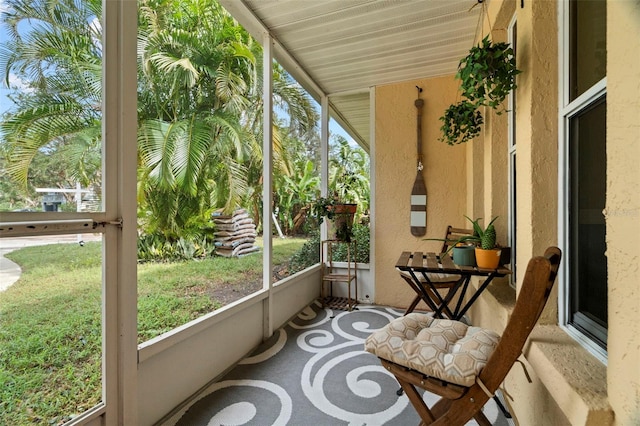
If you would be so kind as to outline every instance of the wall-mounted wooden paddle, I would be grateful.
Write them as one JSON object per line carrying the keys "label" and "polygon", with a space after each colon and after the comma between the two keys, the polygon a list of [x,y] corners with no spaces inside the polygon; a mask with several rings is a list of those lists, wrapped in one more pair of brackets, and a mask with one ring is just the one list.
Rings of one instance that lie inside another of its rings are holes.
{"label": "wall-mounted wooden paddle", "polygon": [[419,97],[423,89],[417,86],[418,92],[418,99],[414,100],[417,111],[417,173],[411,194],[411,216],[410,220],[411,230],[411,234],[415,236],[423,236],[426,234],[427,208],[427,193],[422,172],[423,168],[422,157],[422,112],[424,101]]}

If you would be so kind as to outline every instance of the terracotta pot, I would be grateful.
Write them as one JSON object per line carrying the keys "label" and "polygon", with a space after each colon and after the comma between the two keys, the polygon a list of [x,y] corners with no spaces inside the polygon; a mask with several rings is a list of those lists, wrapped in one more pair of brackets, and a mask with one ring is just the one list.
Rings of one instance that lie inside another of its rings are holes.
{"label": "terracotta pot", "polygon": [[334,214],[333,225],[333,239],[350,242],[351,238],[354,215],[357,209],[357,204],[338,204],[333,207]]}
{"label": "terracotta pot", "polygon": [[333,210],[336,215],[341,214],[355,214],[355,213],[357,209],[357,204],[335,204],[337,205],[333,206]]}
{"label": "terracotta pot", "polygon": [[486,250],[476,247],[475,252],[476,261],[478,268],[487,269],[495,269],[498,267],[501,255],[501,249],[494,249]]}

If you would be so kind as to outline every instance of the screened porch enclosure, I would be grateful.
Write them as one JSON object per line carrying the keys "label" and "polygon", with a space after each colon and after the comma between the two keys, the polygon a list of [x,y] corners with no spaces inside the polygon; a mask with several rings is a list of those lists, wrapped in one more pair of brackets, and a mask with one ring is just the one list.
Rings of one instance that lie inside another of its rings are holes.
{"label": "screened porch enclosure", "polygon": [[[331,116],[371,155],[371,279],[375,303],[398,308],[410,305],[413,295],[393,267],[401,251],[436,251],[441,243],[410,236],[410,191],[416,172],[416,86],[424,89],[425,109],[423,133],[427,193],[427,238],[441,238],[446,225],[465,227],[464,215],[499,219],[496,224],[500,244],[514,243],[514,288],[508,280],[493,283],[470,312],[473,323],[496,330],[504,328],[524,274],[526,261],[549,245],[560,245],[568,262],[560,268],[557,286],[521,356],[534,383],[520,373],[508,375],[505,384],[514,391],[513,412],[521,424],[638,424],[639,352],[640,327],[634,317],[639,300],[636,289],[638,249],[631,235],[640,234],[636,190],[640,178],[636,115],[640,114],[636,81],[640,81],[640,36],[640,9],[634,1],[596,2],[606,10],[606,39],[597,45],[607,50],[605,73],[582,95],[569,101],[570,79],[571,6],[585,2],[491,0],[485,3],[490,19],[481,19],[477,0],[392,2],[358,0],[317,2],[245,0],[219,0],[229,12],[263,47],[263,63],[279,62],[321,105],[322,191],[327,193],[329,120]],[[261,290],[143,344],[137,344],[136,211],[136,73],[137,3],[125,0],[105,0],[104,4],[103,125],[103,211],[87,214],[72,212],[1,212],[0,222],[23,226],[22,235],[51,234],[36,228],[58,220],[87,221],[102,234],[103,277],[102,282],[103,393],[99,404],[73,420],[71,424],[160,425],[319,297],[320,264],[275,283],[272,279],[272,242],[266,235],[263,254],[264,281]],[[517,108],[511,115],[488,114],[482,135],[468,144],[450,147],[438,142],[441,111],[460,98],[455,74],[458,63],[481,34],[501,40],[517,36],[518,81]],[[272,68],[264,67],[262,78],[264,82],[263,203],[272,204]],[[273,223],[268,211],[261,220],[270,229]],[[569,297],[574,289],[588,300]],[[572,281],[572,275],[597,279]],[[78,229],[67,228],[56,232],[72,234]],[[585,185],[571,188],[571,178]],[[580,190],[598,195],[583,198]],[[597,303],[606,294],[607,304]]]}

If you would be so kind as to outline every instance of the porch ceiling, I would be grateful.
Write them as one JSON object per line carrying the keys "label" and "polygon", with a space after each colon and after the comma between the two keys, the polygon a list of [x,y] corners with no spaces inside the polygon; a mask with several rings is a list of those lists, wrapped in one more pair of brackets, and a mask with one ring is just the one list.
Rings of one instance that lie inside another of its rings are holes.
{"label": "porch ceiling", "polygon": [[368,91],[370,87],[416,79],[433,77],[455,73],[459,59],[465,56],[472,44],[481,7],[473,7],[477,0],[327,0],[314,1],[293,0],[220,0],[221,4],[260,42],[267,32],[274,38],[274,56],[309,92],[318,101],[322,95],[329,95],[330,115],[340,123],[350,135],[368,151],[370,142],[369,125],[369,100]]}

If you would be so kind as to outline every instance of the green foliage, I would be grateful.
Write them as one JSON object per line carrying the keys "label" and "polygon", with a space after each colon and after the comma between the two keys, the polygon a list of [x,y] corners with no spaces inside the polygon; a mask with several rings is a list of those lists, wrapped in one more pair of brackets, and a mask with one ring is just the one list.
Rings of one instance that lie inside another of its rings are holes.
{"label": "green foliage", "polygon": [[[93,146],[101,128],[101,111],[99,107],[101,96],[101,45],[95,41],[100,39],[97,26],[86,24],[101,16],[101,2],[95,0],[76,2],[70,0],[58,1],[46,1],[10,0],[5,2],[2,20],[10,37],[0,49],[0,66],[6,82],[13,73],[29,90],[15,90],[11,98],[16,105],[2,120],[0,127],[3,142],[9,146],[6,152],[9,160],[6,170],[16,182],[26,187],[29,168],[38,152],[50,152],[57,149],[53,144],[68,148],[75,143]],[[93,167],[96,161],[92,158],[86,163],[91,165],[85,169],[77,163],[68,173],[79,179],[86,178],[99,180]],[[29,31],[25,32],[22,23],[27,21],[33,23],[28,25]]]}
{"label": "green foliage", "polygon": [[[138,217],[139,223],[146,224],[138,237],[138,259],[142,261],[161,261],[198,259],[212,256],[215,250],[214,241],[214,235],[215,227],[207,213],[203,216],[198,215],[194,212],[190,215],[185,215],[175,219],[173,224],[179,224],[180,229],[173,229],[170,224],[158,221],[150,221],[145,217]],[[189,210],[185,205],[184,209]]]}
{"label": "green foliage", "polygon": [[[292,255],[290,263],[290,268],[292,272],[297,272],[320,262],[320,244],[321,242],[319,232],[315,230],[305,244],[301,247],[299,251]],[[354,238],[356,242],[355,251],[355,260],[359,263],[369,263],[370,257],[370,231],[369,226],[361,224],[354,224],[353,229]],[[346,261],[347,257],[346,249],[346,245],[342,244],[336,244],[333,250],[333,261]]]}
{"label": "green foliage", "polygon": [[[498,217],[494,217],[484,229],[479,223],[482,218],[480,218],[473,220],[467,216],[464,216],[473,224],[475,242],[479,243],[481,248],[487,250],[492,249],[496,247],[496,232],[493,224]],[[470,242],[470,239],[465,240]]]}
{"label": "green foliage", "polygon": [[444,123],[441,127],[442,135],[439,140],[445,142],[450,145],[464,143],[479,135],[483,121],[482,113],[473,106],[469,101],[464,100],[456,104],[451,105],[440,119]]}
{"label": "green foliage", "polygon": [[207,235],[191,236],[190,238],[180,237],[176,239],[169,239],[165,236],[161,234],[149,234],[138,237],[138,261],[170,261],[199,259],[213,256],[215,250],[214,239],[212,235]]}
{"label": "green foliage", "polygon": [[516,88],[515,77],[520,71],[516,69],[515,57],[513,55],[513,51],[509,44],[504,42],[492,43],[488,35],[482,40],[482,44],[472,47],[468,55],[460,61],[456,78],[460,79],[462,93],[475,107],[486,106],[497,109],[507,97],[510,91]]}
{"label": "green foliage", "polygon": [[300,249],[300,250],[292,255],[290,261],[290,272],[297,272],[314,265],[320,262],[320,234],[318,230],[314,230],[311,234],[309,238]]}
{"label": "green foliage", "polygon": [[460,85],[462,94],[466,99],[449,107],[440,119],[443,123],[440,129],[443,135],[438,139],[450,145],[467,142],[477,136],[480,132],[483,120],[479,107],[490,107],[500,114],[504,111],[498,109],[510,92],[516,88],[515,76],[522,71],[517,70],[513,50],[508,43],[493,43],[487,35],[480,44],[471,48],[468,55],[459,62],[456,78],[461,81]]}
{"label": "green foliage", "polygon": [[[348,242],[353,235],[351,223],[357,223],[363,220],[369,209],[370,190],[369,179],[369,161],[368,156],[361,148],[351,146],[346,139],[338,135],[334,139],[335,143],[330,146],[330,171],[329,194],[325,197],[317,196],[310,206],[309,211],[312,217],[317,219],[318,223],[322,223],[324,218],[334,221],[336,238]],[[356,208],[355,214],[343,214],[341,209],[336,207],[345,204],[355,204]]]}
{"label": "green foliage", "polygon": [[241,115],[250,105],[249,96],[256,83],[256,68],[260,47],[214,0],[197,1],[143,0],[139,5],[138,52],[140,63],[138,78],[139,95],[138,130],[138,144],[140,152],[139,185],[139,207],[145,220],[142,225],[147,233],[168,233],[183,237],[186,224],[192,217],[204,217],[212,208],[221,207],[230,210],[241,205],[248,188],[246,160],[260,150],[255,137],[243,127]]}
{"label": "green foliage", "polygon": [[[139,50],[142,65],[139,74],[139,143],[142,161],[140,201],[145,231],[170,232],[181,236],[188,218],[203,216],[212,209],[222,208],[228,213],[238,207],[246,207],[259,228],[262,208],[262,116],[261,48],[216,1],[145,0],[140,3]],[[278,193],[284,176],[297,178],[301,170],[298,163],[292,168],[290,153],[297,151],[289,146],[299,142],[292,134],[305,134],[315,129],[318,115],[308,96],[277,63],[274,67],[274,103],[289,114],[289,127],[281,123],[274,125],[274,187]],[[278,219],[287,231],[296,227],[293,220],[299,201],[291,198],[278,210]],[[295,195],[299,190],[293,182],[285,182],[284,189]]]}
{"label": "green foliage", "polygon": [[332,193],[327,197],[319,197],[312,205],[312,214],[319,218],[319,223],[322,223],[325,217],[333,222],[335,238],[340,241],[351,241],[353,234],[353,223],[357,205],[353,204],[345,204],[337,195]]}
{"label": "green foliage", "polygon": [[323,223],[325,217],[330,220],[335,217],[335,206],[338,204],[343,204],[343,201],[338,199],[335,194],[330,194],[326,197],[318,197],[313,203],[311,208],[311,212],[314,216],[318,218],[318,223]]}
{"label": "green foliage", "polygon": [[358,209],[355,218],[356,222],[359,222],[363,215],[367,214],[369,209],[370,191],[369,176],[370,172],[369,167],[369,156],[362,148],[351,146],[345,138],[336,134],[330,147],[329,160],[329,190],[333,194],[340,200],[345,203],[354,203],[358,205]]}
{"label": "green foliage", "polygon": [[[140,224],[146,234],[168,234],[189,238],[183,233],[192,217],[202,217],[215,207],[230,211],[240,206],[248,207],[256,221],[260,217],[262,182],[262,117],[261,46],[214,0],[141,0],[138,6],[138,200]],[[10,38],[0,49],[0,68],[6,80],[14,73],[30,88],[26,92],[16,89],[12,97],[16,106],[0,122],[5,163],[1,168],[25,188],[0,202],[12,208],[38,207],[37,199],[25,185],[73,187],[78,180],[86,187],[101,187],[100,152],[102,143],[101,126],[102,76],[101,25],[96,23],[102,16],[100,0],[73,1],[69,0],[7,0],[1,22],[9,28]],[[285,146],[291,140],[310,138],[316,133],[318,114],[309,95],[279,65],[274,64],[274,103],[289,114],[289,122],[276,125],[274,131],[274,174],[297,178],[299,169],[291,168],[288,162],[296,148]],[[294,203],[282,209],[282,218],[299,208]],[[21,31],[24,20],[36,23],[28,33]],[[38,174],[50,177],[46,185],[35,184]],[[38,163],[38,157],[44,157],[49,161]]]}
{"label": "green foliage", "polygon": [[[354,259],[359,263],[369,263],[370,257],[370,230],[369,226],[361,224],[353,224],[353,239],[355,242],[355,248]],[[338,261],[347,261],[347,246],[344,244],[336,244],[333,249],[333,260]]]}
{"label": "green foliage", "polygon": [[277,188],[274,194],[274,204],[276,207],[277,218],[284,233],[290,235],[295,235],[310,230],[304,228],[305,223],[304,216],[308,209],[308,205],[313,201],[313,197],[320,183],[320,178],[316,171],[313,162],[300,156],[293,163],[294,172],[288,175],[284,174],[280,174],[276,175],[277,185],[273,185]]}

